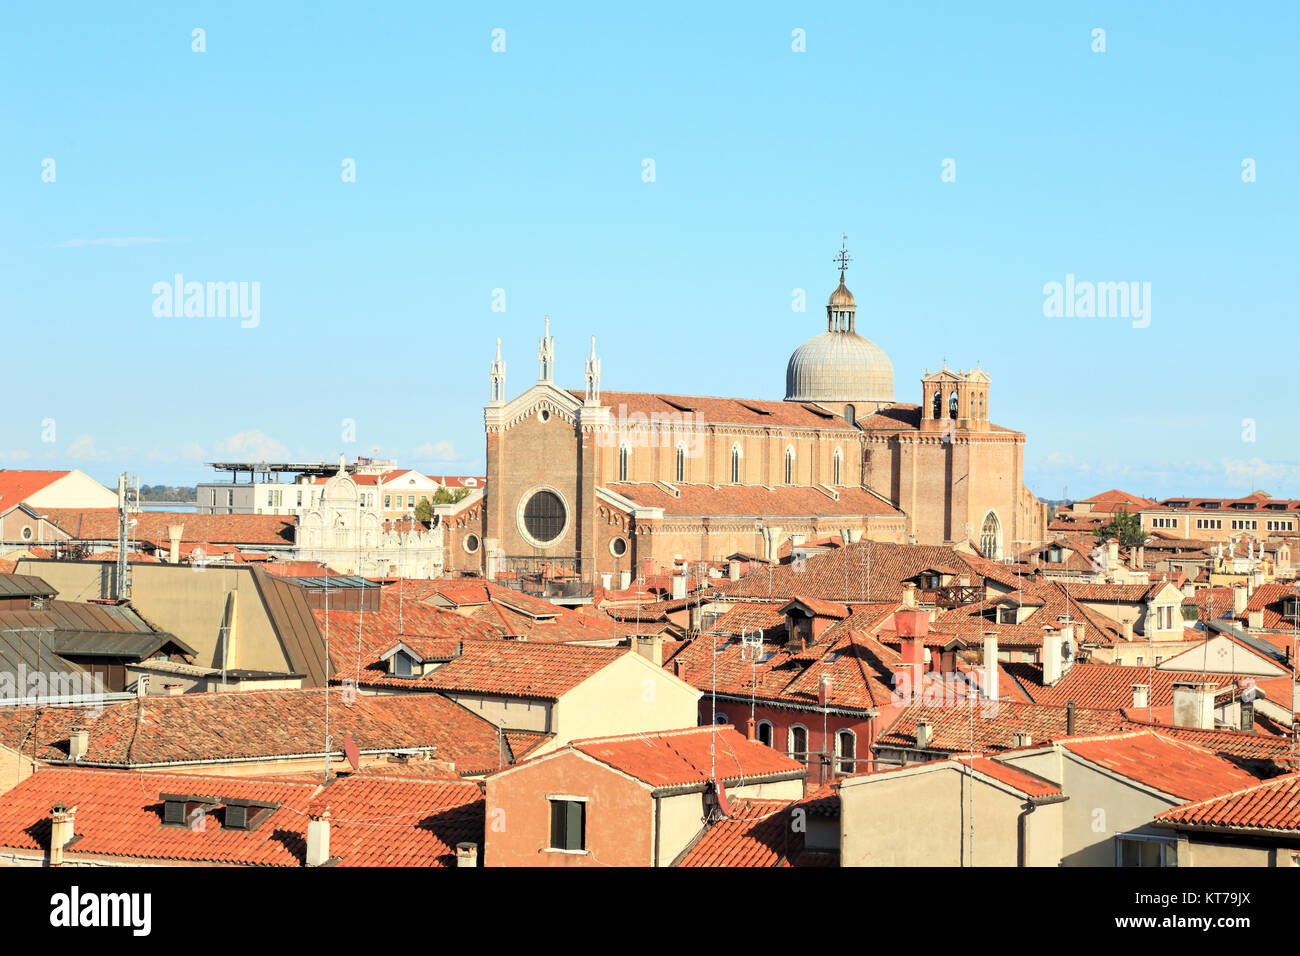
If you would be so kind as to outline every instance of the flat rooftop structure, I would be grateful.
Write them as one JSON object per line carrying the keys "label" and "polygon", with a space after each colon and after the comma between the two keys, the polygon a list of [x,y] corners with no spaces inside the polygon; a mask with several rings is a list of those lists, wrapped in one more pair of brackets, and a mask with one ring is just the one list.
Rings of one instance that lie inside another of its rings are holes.
{"label": "flat rooftop structure", "polygon": [[[251,483],[259,473],[263,475],[298,474],[316,476],[329,476],[338,472],[339,466],[337,462],[295,462],[289,461],[271,462],[206,462],[205,464],[217,471],[230,473],[232,483],[238,481],[241,474],[247,473]],[[360,468],[381,468],[387,470],[398,468],[396,461],[366,458],[360,458],[353,462],[345,462],[343,468],[346,473],[357,473]]]}

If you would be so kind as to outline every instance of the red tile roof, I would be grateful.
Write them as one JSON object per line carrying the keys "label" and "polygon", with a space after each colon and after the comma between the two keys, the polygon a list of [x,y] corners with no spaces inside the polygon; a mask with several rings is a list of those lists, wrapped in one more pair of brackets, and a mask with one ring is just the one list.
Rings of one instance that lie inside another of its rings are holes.
{"label": "red tile roof", "polygon": [[804,831],[792,826],[790,816],[794,803],[789,801],[741,799],[733,802],[731,815],[711,824],[698,839],[680,858],[676,865],[683,867],[775,867],[835,865],[839,854],[809,853],[804,850]]}
{"label": "red tile roof", "polygon": [[408,684],[449,692],[479,693],[521,698],[556,700],[627,653],[627,649],[594,647],[566,644],[532,644],[527,641],[464,641],[461,656],[429,674]]}
{"label": "red tile roof", "polygon": [[[652,421],[675,422],[688,415],[682,428],[689,432],[697,423],[737,424],[771,426],[788,426],[855,431],[844,419],[830,411],[807,403],[627,392],[601,392],[601,402],[621,417],[633,413],[660,416]],[[585,394],[580,391],[572,391],[581,401]]]}
{"label": "red tile roof", "polygon": [[716,775],[727,786],[741,785],[765,778],[793,779],[807,774],[804,765],[766,745],[747,738],[730,726],[707,726],[679,730],[572,741],[571,747],[656,789],[684,787],[709,782],[716,764]]}
{"label": "red tile roof", "polygon": [[967,755],[957,755],[955,759],[978,772],[1011,786],[1030,797],[1043,797],[1059,795],[1063,792],[1058,785],[1037,775],[983,756],[976,756],[973,760]]}
{"label": "red tile roof", "polygon": [[1202,800],[1231,791],[1254,786],[1259,779],[1205,748],[1155,732],[1141,731],[1113,735],[1073,738],[1060,742],[1064,748],[1085,760],[1157,790],[1183,800]]}
{"label": "red tile roof", "polygon": [[1144,684],[1148,686],[1147,699],[1150,707],[1157,708],[1173,705],[1173,684],[1182,681],[1209,681],[1221,689],[1233,684],[1233,678],[1225,675],[1185,671],[1168,671],[1145,666],[1084,663],[1075,663],[1058,682],[1049,687],[1042,685],[1042,665],[1021,662],[1007,664],[1006,669],[1034,703],[1063,707],[1072,700],[1079,708],[1110,709],[1131,708],[1133,703],[1133,684]]}
{"label": "red tile roof", "polygon": [[[882,730],[875,744],[876,749],[916,749],[916,725],[923,720],[930,725],[930,742],[925,749],[929,752],[952,753],[970,752],[985,753],[1010,749],[1016,746],[1015,734],[1028,734],[1035,745],[1067,736],[1067,708],[1005,701],[994,702],[979,700],[973,707],[963,702],[950,706],[914,706],[904,709],[890,725]],[[1080,708],[1075,711],[1075,734],[1116,732],[1124,723],[1124,716],[1117,710],[1093,710]]]}
{"label": "red tile roof", "polygon": [[1281,831],[1293,834],[1300,830],[1300,774],[1292,773],[1234,791],[1182,805],[1155,815],[1156,823],[1180,824],[1235,829]]}
{"label": "red tile roof", "polygon": [[[300,866],[305,851],[306,811],[319,787],[315,785],[207,776],[185,776],[60,768],[42,769],[0,797],[0,846],[28,852],[48,851],[52,808],[57,802],[76,809],[73,832],[80,838],[65,850],[65,857],[99,856],[148,861],[283,866]],[[267,820],[251,832],[223,827],[224,811],[221,807],[203,817],[202,829],[162,825],[162,793],[196,794],[281,804]]]}
{"label": "red tile roof", "polygon": [[[226,761],[259,761],[324,753],[326,690],[274,690],[151,696],[139,700],[106,704],[97,718],[83,708],[0,707],[0,744],[47,761],[67,761],[70,729],[81,724],[89,729],[89,749],[82,762],[127,767]],[[438,694],[374,696],[354,695],[350,704],[342,689],[329,691],[329,728],[335,754],[340,754],[345,737],[350,734],[362,753],[431,748],[437,757],[453,761],[459,774],[478,774],[504,765],[495,726],[468,710]]]}
{"label": "red tile roof", "polygon": [[341,866],[446,867],[456,866],[456,843],[471,842],[484,846],[485,803],[479,784],[389,777],[376,774],[356,774],[334,780],[316,798],[313,811],[328,809],[330,816],[330,853]]}
{"label": "red tile roof", "polygon": [[901,516],[901,512],[882,499],[861,488],[841,487],[836,489],[838,496],[834,498],[819,487],[785,485],[772,488],[756,485],[719,485],[675,483],[677,494],[673,495],[658,483],[609,482],[603,487],[642,506],[663,508],[665,515],[796,517],[819,515],[872,516]]}
{"label": "red tile roof", "polygon": [[71,471],[22,470],[4,469],[0,471],[0,511],[5,511],[58,480],[68,475]]}
{"label": "red tile roof", "polygon": [[[133,539],[166,548],[169,542],[168,525],[183,524],[182,551],[187,554],[197,544],[266,545],[289,545],[293,543],[297,517],[240,514],[232,515],[197,514],[192,512],[141,511],[136,516],[138,523],[134,530]],[[116,541],[118,533],[116,508],[93,509],[49,509],[44,512],[45,518],[76,540]]]}

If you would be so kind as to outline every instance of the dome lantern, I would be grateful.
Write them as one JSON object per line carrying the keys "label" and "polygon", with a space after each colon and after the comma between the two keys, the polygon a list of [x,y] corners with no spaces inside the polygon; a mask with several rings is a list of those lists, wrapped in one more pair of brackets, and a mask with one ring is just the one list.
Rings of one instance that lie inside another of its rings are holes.
{"label": "dome lantern", "polygon": [[833,261],[840,267],[840,281],[827,303],[827,330],[804,343],[791,356],[787,369],[786,400],[830,404],[851,403],[869,408],[892,404],[894,400],[892,364],[883,349],[856,332],[856,305],[854,297],[845,284],[845,272],[851,259],[846,247],[846,242]]}

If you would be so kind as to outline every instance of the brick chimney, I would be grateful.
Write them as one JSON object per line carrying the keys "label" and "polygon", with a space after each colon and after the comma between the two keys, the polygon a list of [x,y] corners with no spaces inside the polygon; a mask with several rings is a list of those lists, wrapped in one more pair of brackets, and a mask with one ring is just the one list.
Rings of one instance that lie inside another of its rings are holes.
{"label": "brick chimney", "polygon": [[895,629],[901,644],[901,655],[910,686],[911,699],[920,700],[922,695],[925,654],[924,637],[928,632],[930,621],[928,613],[920,610],[899,610],[894,615]]}
{"label": "brick chimney", "polygon": [[478,867],[478,846],[475,842],[457,842],[456,849],[456,863],[457,867]]}
{"label": "brick chimney", "polygon": [[327,806],[321,812],[310,814],[308,825],[306,859],[306,866],[313,867],[324,865],[330,858],[330,815]]}
{"label": "brick chimney", "polygon": [[1076,718],[1076,702],[1072,700],[1067,702],[1066,711],[1066,730],[1067,736],[1075,736],[1077,723]]}
{"label": "brick chimney", "polygon": [[748,740],[756,740],[756,720],[751,716],[747,721],[746,736]]}
{"label": "brick chimney", "polygon": [[680,679],[685,680],[687,671],[687,663],[679,658],[673,661],[674,669],[674,674]]}
{"label": "brick chimney", "polygon": [[1115,571],[1119,566],[1119,543],[1117,538],[1111,538],[1106,541],[1107,551],[1107,560],[1106,569],[1109,573]]}

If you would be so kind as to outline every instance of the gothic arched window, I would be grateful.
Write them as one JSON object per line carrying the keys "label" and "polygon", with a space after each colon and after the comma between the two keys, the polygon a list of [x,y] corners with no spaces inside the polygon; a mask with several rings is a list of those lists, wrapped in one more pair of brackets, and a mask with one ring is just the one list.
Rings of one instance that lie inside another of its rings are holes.
{"label": "gothic arched window", "polygon": [[794,451],[792,447],[788,447],[785,452],[784,467],[784,483],[788,485],[793,484],[795,455]]}
{"label": "gothic arched window", "polygon": [[618,467],[619,477],[619,481],[628,481],[629,469],[630,447],[625,443],[620,446],[619,453],[619,463]]}
{"label": "gothic arched window", "polygon": [[1002,556],[1001,551],[1001,532],[1000,523],[995,513],[991,510],[987,514],[981,529],[980,548],[984,555],[991,560],[1000,560]]}
{"label": "gothic arched window", "polygon": [[840,449],[836,448],[834,452],[833,465],[833,485],[838,486],[841,482],[841,476],[842,454]]}
{"label": "gothic arched window", "polygon": [[732,449],[731,456],[731,481],[734,485],[740,483],[741,467],[741,448],[736,444]]}
{"label": "gothic arched window", "polygon": [[685,482],[685,470],[686,450],[684,445],[678,444],[676,452],[675,480],[679,482]]}

